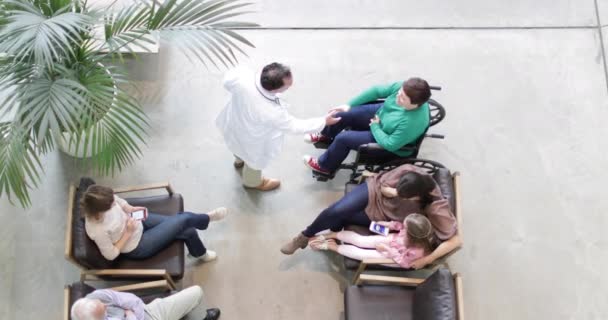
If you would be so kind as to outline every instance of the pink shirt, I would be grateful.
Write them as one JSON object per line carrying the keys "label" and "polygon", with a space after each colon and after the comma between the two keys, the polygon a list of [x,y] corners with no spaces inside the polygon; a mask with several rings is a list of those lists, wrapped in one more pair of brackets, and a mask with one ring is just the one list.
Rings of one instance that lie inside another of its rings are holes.
{"label": "pink shirt", "polygon": [[427,255],[427,254],[423,248],[415,247],[406,247],[407,231],[406,226],[401,223],[396,221],[392,221],[388,229],[397,230],[400,232],[396,233],[390,234],[391,240],[389,244],[389,250],[379,252],[384,256],[393,260],[403,268],[411,268],[411,262]]}

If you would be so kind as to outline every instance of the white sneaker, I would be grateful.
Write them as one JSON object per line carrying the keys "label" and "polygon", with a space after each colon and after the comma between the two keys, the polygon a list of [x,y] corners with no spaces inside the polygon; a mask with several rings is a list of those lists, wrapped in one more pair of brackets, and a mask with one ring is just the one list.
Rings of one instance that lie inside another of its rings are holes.
{"label": "white sneaker", "polygon": [[210,221],[218,221],[223,219],[229,212],[229,211],[227,208],[223,207],[218,207],[220,208],[216,208],[207,213],[210,219]]}
{"label": "white sneaker", "polygon": [[204,262],[209,262],[217,259],[217,254],[216,252],[211,250],[207,250],[205,254],[203,256],[197,257],[192,256],[189,252],[187,256],[194,259],[198,259]]}

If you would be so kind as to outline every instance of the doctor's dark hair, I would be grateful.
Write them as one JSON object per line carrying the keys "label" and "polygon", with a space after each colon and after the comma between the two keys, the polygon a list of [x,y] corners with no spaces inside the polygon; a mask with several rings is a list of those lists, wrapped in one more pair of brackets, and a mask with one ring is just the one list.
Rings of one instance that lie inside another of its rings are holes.
{"label": "doctor's dark hair", "polygon": [[417,196],[421,198],[422,202],[426,205],[435,200],[431,193],[436,187],[436,183],[432,177],[428,175],[424,175],[416,172],[411,171],[405,173],[399,180],[396,187],[399,197],[406,198],[411,198]]}
{"label": "doctor's dark hair", "polygon": [[266,65],[263,69],[261,75],[260,82],[263,88],[269,91],[272,91],[283,87],[284,83],[283,79],[292,77],[292,75],[289,67],[276,62]]}

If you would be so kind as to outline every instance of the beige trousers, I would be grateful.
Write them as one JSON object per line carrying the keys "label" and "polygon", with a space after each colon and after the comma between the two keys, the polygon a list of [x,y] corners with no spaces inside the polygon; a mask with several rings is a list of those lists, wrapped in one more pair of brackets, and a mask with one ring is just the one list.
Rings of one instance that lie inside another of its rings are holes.
{"label": "beige trousers", "polygon": [[150,303],[145,306],[145,320],[178,320],[184,318],[187,314],[189,319],[200,319],[206,315],[206,309],[198,310],[197,314],[188,314],[192,311],[200,305],[203,298],[203,289],[199,286],[191,286],[168,297],[155,299]]}
{"label": "beige trousers", "polygon": [[[245,163],[243,168],[242,175],[242,182],[244,186],[248,187],[253,188],[257,187],[262,184],[263,179],[262,178],[262,171],[260,170],[256,170],[251,168]],[[239,162],[243,162],[243,160],[236,156],[235,157],[236,161]]]}

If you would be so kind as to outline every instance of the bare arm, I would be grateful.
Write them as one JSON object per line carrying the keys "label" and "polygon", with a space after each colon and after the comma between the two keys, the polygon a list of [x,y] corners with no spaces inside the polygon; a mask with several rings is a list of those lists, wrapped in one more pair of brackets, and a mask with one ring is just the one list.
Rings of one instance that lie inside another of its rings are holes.
{"label": "bare arm", "polygon": [[429,264],[433,263],[435,260],[440,258],[451,252],[462,245],[462,240],[458,235],[454,235],[454,236],[447,240],[443,242],[430,254],[424,257],[418,259],[412,262],[412,267],[416,269],[420,269]]}

